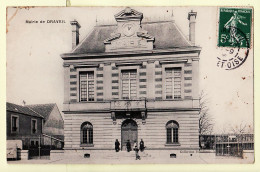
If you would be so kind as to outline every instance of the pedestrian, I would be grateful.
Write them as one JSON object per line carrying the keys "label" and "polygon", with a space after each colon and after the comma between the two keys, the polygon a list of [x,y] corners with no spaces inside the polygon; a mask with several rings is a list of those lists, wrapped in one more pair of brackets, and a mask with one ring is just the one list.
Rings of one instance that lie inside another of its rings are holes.
{"label": "pedestrian", "polygon": [[126,146],[127,148],[127,152],[130,152],[131,150],[131,145],[130,140],[127,140]]}
{"label": "pedestrian", "polygon": [[140,151],[143,152],[145,148],[144,143],[144,142],[141,138],[140,145]]}
{"label": "pedestrian", "polygon": [[138,142],[134,141],[134,146],[132,147],[136,148],[137,147],[137,143]]}
{"label": "pedestrian", "polygon": [[139,153],[138,155],[139,150],[135,141],[135,145],[134,149],[136,156],[136,161],[137,159],[141,160]]}
{"label": "pedestrian", "polygon": [[119,143],[118,139],[116,139],[115,144],[115,151],[118,152],[119,152],[120,148],[118,147],[120,147],[120,143]]}

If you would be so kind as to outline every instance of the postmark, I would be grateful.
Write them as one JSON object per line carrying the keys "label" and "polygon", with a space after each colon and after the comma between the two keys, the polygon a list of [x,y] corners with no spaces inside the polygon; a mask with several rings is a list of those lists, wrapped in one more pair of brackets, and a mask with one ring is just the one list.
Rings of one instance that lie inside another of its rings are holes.
{"label": "postmark", "polygon": [[234,8],[220,8],[219,13],[219,21],[218,44],[218,48],[219,52],[217,58],[217,66],[226,70],[230,70],[235,69],[241,66],[246,60],[248,56],[251,44],[251,29],[252,9]]}

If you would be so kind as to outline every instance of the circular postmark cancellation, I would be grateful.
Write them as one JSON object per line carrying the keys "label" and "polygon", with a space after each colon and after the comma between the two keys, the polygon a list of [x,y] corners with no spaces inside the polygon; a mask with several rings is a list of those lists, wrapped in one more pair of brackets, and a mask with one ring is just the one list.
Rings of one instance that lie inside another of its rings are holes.
{"label": "circular postmark cancellation", "polygon": [[[230,38],[232,37],[229,38],[234,40],[224,40],[227,38],[221,38],[224,39],[220,41],[232,41],[231,46],[225,46],[219,47],[219,51],[217,57],[217,66],[226,70],[230,70],[235,69],[241,66],[246,60],[248,56],[250,46],[245,34],[239,29],[237,28],[227,28],[229,29],[223,28],[221,32],[220,30],[220,33],[229,34],[235,30],[235,31],[238,36],[234,38]],[[242,47],[242,45],[246,45],[246,47]]]}
{"label": "circular postmark cancellation", "polygon": [[252,9],[243,9],[221,8],[220,10],[219,29],[218,46],[217,63],[217,67],[227,70],[232,70],[237,68],[241,66],[246,60],[248,56],[250,48],[251,28],[251,17]]}

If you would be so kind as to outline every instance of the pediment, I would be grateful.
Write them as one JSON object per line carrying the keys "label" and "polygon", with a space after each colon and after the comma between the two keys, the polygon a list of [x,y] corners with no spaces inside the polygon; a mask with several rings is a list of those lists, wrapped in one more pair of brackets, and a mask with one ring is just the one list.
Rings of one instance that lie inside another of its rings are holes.
{"label": "pediment", "polygon": [[148,34],[148,32],[143,29],[141,25],[141,21],[143,16],[143,14],[135,10],[128,7],[123,10],[114,16],[117,21],[117,27],[112,34],[108,38],[104,40],[105,47],[105,51],[108,52],[126,51],[145,50],[152,50],[153,48],[153,43],[155,39],[154,37]]}
{"label": "pediment", "polygon": [[111,37],[110,37],[105,40],[104,41],[105,47],[105,51],[108,52],[130,51],[145,50],[151,50],[153,49],[153,45],[155,38],[147,33],[148,32],[136,32],[135,35],[131,36],[132,37],[123,36],[119,33],[115,34],[111,34]]}
{"label": "pediment", "polygon": [[141,13],[129,7],[126,8],[115,15],[114,15],[116,20],[118,21],[119,20],[124,20],[133,19],[137,19],[142,20],[143,16],[143,13]]}

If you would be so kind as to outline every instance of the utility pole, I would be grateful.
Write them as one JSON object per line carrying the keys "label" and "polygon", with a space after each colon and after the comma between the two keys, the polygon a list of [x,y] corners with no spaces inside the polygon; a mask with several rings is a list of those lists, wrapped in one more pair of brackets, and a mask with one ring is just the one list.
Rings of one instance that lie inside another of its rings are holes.
{"label": "utility pole", "polygon": [[40,160],[41,152],[40,153],[41,146],[41,135],[39,135],[39,148],[38,146],[39,152],[39,158]]}

